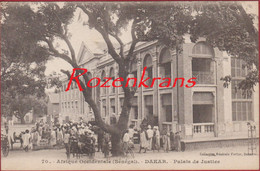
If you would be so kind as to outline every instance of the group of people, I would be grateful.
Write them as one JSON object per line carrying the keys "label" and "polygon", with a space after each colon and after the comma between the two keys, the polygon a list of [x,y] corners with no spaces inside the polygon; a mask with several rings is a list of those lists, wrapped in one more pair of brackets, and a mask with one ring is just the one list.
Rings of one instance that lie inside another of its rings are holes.
{"label": "group of people", "polygon": [[[141,127],[141,130],[139,135],[140,145],[139,153],[141,153],[143,149],[145,154],[147,150],[157,151],[159,151],[162,147],[165,152],[172,151],[177,150],[175,151],[180,151],[181,146],[180,141],[180,136],[179,132],[174,133],[173,131],[167,131],[166,127],[163,131],[160,132],[158,126],[154,126],[153,128],[149,125],[146,127]],[[123,142],[124,150],[126,150],[132,142],[133,138],[132,128],[129,128],[124,134],[123,138]]]}
{"label": "group of people", "polygon": [[[81,153],[85,152],[91,154],[95,153],[97,144],[97,152],[103,152],[106,158],[108,156],[111,149],[111,136],[100,128],[96,126],[92,126],[90,123],[86,123],[82,121],[78,122],[73,122],[69,122],[64,124],[52,124],[52,127],[46,123],[41,122],[37,122],[31,129],[32,130],[27,129],[19,134],[17,135],[14,131],[11,137],[11,148],[13,148],[13,143],[17,141],[21,143],[21,147],[26,151],[30,149],[37,149],[37,146],[41,146],[56,147],[64,148],[65,146],[67,156],[70,153]],[[126,151],[130,147],[134,147],[134,143],[136,143],[135,138],[138,137],[140,145],[139,152],[140,154],[143,149],[145,154],[148,151],[158,151],[162,149],[166,152],[175,150],[180,152],[180,137],[179,132],[168,131],[166,128],[160,131],[158,126],[151,127],[150,125],[146,126],[141,126],[140,132],[136,130],[132,124],[127,131],[123,132],[121,139],[123,143],[123,150]]]}
{"label": "group of people", "polygon": [[21,142],[21,147],[26,151],[28,151],[28,149],[36,149],[38,145],[39,146],[58,147],[63,147],[67,142],[68,144],[68,139],[72,136],[80,137],[78,136],[83,135],[87,134],[87,135],[92,137],[94,136],[94,132],[92,130],[92,125],[87,123],[80,122],[78,123],[74,122],[70,122],[62,125],[58,124],[51,126],[49,124],[41,122],[36,122],[35,126],[32,127],[31,130],[27,129],[18,134],[14,131],[10,137],[11,147],[13,150],[13,144],[17,142]]}

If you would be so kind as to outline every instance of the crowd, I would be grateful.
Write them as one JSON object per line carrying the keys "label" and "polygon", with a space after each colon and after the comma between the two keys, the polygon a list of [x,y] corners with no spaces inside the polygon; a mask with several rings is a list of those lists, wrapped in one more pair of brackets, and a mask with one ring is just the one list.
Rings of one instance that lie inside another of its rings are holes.
{"label": "crowd", "polygon": [[[63,124],[49,124],[41,122],[37,122],[31,129],[27,129],[18,134],[14,131],[10,139],[12,149],[15,142],[20,142],[22,147],[26,152],[30,149],[35,150],[39,147],[50,147],[63,148],[65,147],[67,155],[71,153],[80,154],[86,153],[92,155],[94,154],[97,147],[97,152],[103,152],[105,157],[108,156],[111,149],[111,139],[110,135],[98,127],[82,121],[78,122],[70,122]],[[179,132],[167,131],[167,129],[163,129],[160,133],[158,126],[151,127],[150,125],[146,126],[141,126],[141,129],[139,131],[135,129],[133,125],[129,125],[131,126],[122,134],[121,140],[123,143],[123,151],[125,151],[129,148],[134,147],[134,144],[140,144],[139,153],[141,153],[143,149],[145,154],[148,151],[157,151],[159,152],[161,148],[166,152],[175,150],[180,152],[180,137]]]}
{"label": "crowd", "polygon": [[[180,136],[179,132],[174,133],[173,131],[167,131],[166,127],[163,131],[160,132],[158,126],[154,126],[153,128],[149,125],[146,127],[141,127],[141,129],[139,133],[139,137],[140,145],[139,152],[140,154],[143,149],[145,154],[147,150],[152,151],[158,151],[158,153],[162,147],[165,152],[174,151],[180,151],[181,149]],[[134,130],[133,128],[129,128],[124,134],[123,139],[123,146],[125,152],[131,145],[133,141],[133,134]]]}
{"label": "crowd", "polygon": [[18,134],[15,131],[10,137],[10,142],[12,150],[13,148],[13,144],[17,142],[21,143],[21,147],[27,152],[29,148],[33,150],[40,146],[49,147],[63,147],[67,142],[68,144],[68,134],[73,137],[74,136],[78,138],[81,135],[85,135],[87,134],[89,136],[94,137],[94,134],[92,125],[87,123],[81,122],[78,123],[74,122],[70,122],[62,125],[58,124],[51,126],[49,124],[41,122],[37,122],[31,129],[27,129]]}

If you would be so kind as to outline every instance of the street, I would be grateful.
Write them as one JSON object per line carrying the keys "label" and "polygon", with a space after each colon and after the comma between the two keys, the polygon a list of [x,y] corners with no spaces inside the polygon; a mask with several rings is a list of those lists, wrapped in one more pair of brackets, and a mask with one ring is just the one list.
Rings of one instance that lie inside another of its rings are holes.
{"label": "street", "polygon": [[85,169],[91,170],[100,169],[150,169],[154,170],[157,169],[229,169],[259,169],[259,158],[258,154],[251,155],[247,155],[247,146],[241,146],[237,147],[231,147],[219,149],[220,148],[214,148],[202,150],[197,150],[181,152],[171,152],[167,153],[162,150],[159,152],[148,151],[147,153],[138,153],[138,147],[135,147],[135,157],[133,158],[129,156],[121,158],[115,157],[111,157],[108,159],[104,158],[103,154],[97,151],[93,160],[86,156],[81,157],[83,158],[77,159],[72,157],[67,161],[64,149],[55,150],[57,149],[33,151],[26,152],[21,150],[10,151],[9,156],[4,158],[2,156],[2,169],[15,170],[17,169],[22,170],[34,169],[49,170],[53,170],[57,169],[62,170],[76,169],[80,170]]}

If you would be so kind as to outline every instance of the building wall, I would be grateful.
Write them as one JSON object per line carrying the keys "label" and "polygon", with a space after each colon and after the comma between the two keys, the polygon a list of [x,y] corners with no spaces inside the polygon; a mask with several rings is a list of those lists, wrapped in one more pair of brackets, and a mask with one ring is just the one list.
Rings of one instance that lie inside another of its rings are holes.
{"label": "building wall", "polygon": [[[156,81],[152,88],[139,87],[134,95],[137,99],[138,111],[138,117],[136,120],[133,115],[129,118],[129,124],[134,123],[138,129],[143,119],[147,116],[148,108],[145,100],[147,96],[152,96],[152,105],[153,110],[152,115],[158,118],[158,124],[161,130],[166,128],[175,132],[180,131],[183,138],[187,139],[192,138],[209,137],[236,136],[242,133],[247,133],[247,121],[235,122],[232,119],[232,93],[231,86],[224,88],[223,82],[219,79],[227,75],[231,75],[231,57],[215,48],[214,51],[214,56],[210,61],[210,65],[213,69],[212,78],[214,83],[210,84],[197,84],[191,88],[184,87],[188,79],[193,77],[192,65],[193,61],[197,57],[193,53],[192,49],[197,44],[189,42],[183,44],[183,51],[177,55],[175,49],[169,49],[171,57],[170,63],[171,65],[171,87],[175,78],[185,78],[184,86],[180,87],[181,81],[180,79],[175,87],[163,88],[159,87],[160,81]],[[100,88],[97,87],[93,89],[93,97],[100,108],[101,114],[105,122],[109,124],[113,121],[111,118],[118,120],[121,110],[121,103],[120,99],[125,96],[121,88],[115,88],[115,93],[111,93],[111,88]],[[77,86],[67,92],[63,91],[67,85],[65,80],[63,89],[60,93],[60,104],[65,102],[78,101],[78,107],[74,109],[61,107],[60,111],[64,122],[68,116],[70,120],[78,120],[82,118],[87,121],[94,119],[93,113],[88,104],[84,100],[82,93],[78,90]],[[144,57],[149,54],[152,60],[153,77],[162,77],[161,72],[160,56],[165,46],[158,43],[146,43],[139,47],[135,53],[137,57],[137,84],[140,81],[144,65]],[[116,79],[118,76],[118,67],[112,58],[107,55],[103,55],[93,60],[79,64],[83,67],[88,69],[92,77],[101,77],[103,71],[106,77],[110,77],[109,72],[113,67]],[[210,123],[202,123],[194,124],[193,115],[193,109],[197,102],[194,101],[196,93],[205,93],[212,96],[212,104],[209,104],[212,109],[212,118]],[[163,104],[162,96],[170,94],[171,98],[172,122],[166,122],[166,108]],[[258,120],[259,104],[258,87],[255,88],[256,92],[253,96],[254,116],[254,120],[258,126]],[[112,109],[112,98],[114,101],[115,109]],[[106,94],[102,94],[103,89],[105,89]],[[199,38],[199,42],[204,40]],[[135,114],[132,110],[131,114]],[[176,121],[174,118],[178,118]]]}

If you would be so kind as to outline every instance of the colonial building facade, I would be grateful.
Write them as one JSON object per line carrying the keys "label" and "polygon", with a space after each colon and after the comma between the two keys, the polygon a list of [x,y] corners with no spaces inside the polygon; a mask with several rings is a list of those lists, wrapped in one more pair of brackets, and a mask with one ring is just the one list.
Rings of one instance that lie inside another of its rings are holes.
{"label": "colonial building facade", "polygon": [[[242,91],[237,89],[237,85],[245,76],[248,70],[242,67],[243,63],[240,59],[234,58],[206,44],[204,40],[200,39],[197,43],[193,43],[186,41],[183,45],[183,51],[177,56],[176,51],[157,42],[151,42],[141,43],[137,45],[135,52],[137,60],[130,64],[131,68],[131,77],[137,78],[137,83],[140,81],[145,65],[147,68],[145,77],[156,78],[154,77],[171,78],[172,83],[170,87],[158,87],[162,80],[155,81],[153,86],[148,88],[142,87],[138,88],[133,99],[129,124],[134,124],[137,129],[144,118],[153,118],[155,125],[158,125],[161,130],[165,128],[175,131],[181,131],[182,138],[211,137],[247,135],[247,122],[252,120],[258,127],[259,119],[259,102],[258,87],[255,87],[255,92],[252,96],[242,95]],[[76,121],[82,119],[87,121],[94,120],[94,116],[90,106],[84,100],[83,96],[74,82],[69,92],[65,92],[69,81],[65,78],[60,93],[60,116],[64,122],[71,120]],[[88,78],[100,77],[102,83],[104,77],[111,77],[112,80],[118,77],[118,66],[105,50],[103,54],[97,54],[90,51],[86,45],[82,43],[77,60],[82,68],[88,68]],[[122,88],[109,87],[107,88],[101,88],[98,86],[92,89],[92,95],[96,102],[100,107],[101,113],[103,118],[106,123],[113,124],[118,120],[124,99],[124,94]],[[228,88],[224,88],[223,83],[220,79],[228,75],[232,75],[232,83]],[[184,86],[191,77],[196,77],[196,85],[190,89]],[[175,78],[184,78],[179,80],[175,82]]]}

